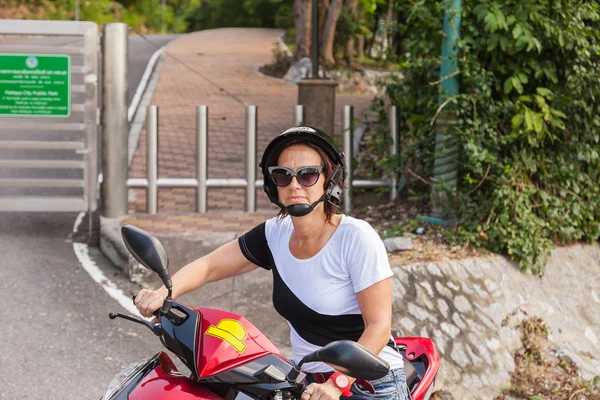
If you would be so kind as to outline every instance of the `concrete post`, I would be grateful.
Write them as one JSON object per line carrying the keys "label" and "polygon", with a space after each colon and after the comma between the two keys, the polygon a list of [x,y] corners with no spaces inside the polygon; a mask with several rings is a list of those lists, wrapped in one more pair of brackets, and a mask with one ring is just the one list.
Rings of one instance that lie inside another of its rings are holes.
{"label": "concrete post", "polygon": [[335,100],[335,92],[337,84],[334,80],[326,79],[303,79],[298,82],[298,104],[304,106],[304,118],[303,125],[311,126],[323,130],[330,136],[334,136]]}
{"label": "concrete post", "polygon": [[155,105],[148,105],[146,130],[147,134],[146,143],[146,159],[147,179],[148,183],[146,196],[147,200],[147,212],[152,215],[156,214],[158,209],[158,187],[157,183],[158,177],[158,107]]}
{"label": "concrete post", "polygon": [[295,108],[294,116],[294,120],[293,122],[294,126],[299,126],[303,125],[304,117],[304,109],[302,105],[296,105]]}
{"label": "concrete post", "polygon": [[[392,139],[392,143],[390,146],[390,156],[395,157],[398,152],[398,140],[397,117],[397,108],[394,104],[390,109],[389,116],[389,122],[390,132]],[[395,201],[397,197],[398,188],[398,184],[396,174],[391,176],[391,182],[390,201]]]}
{"label": "concrete post", "polygon": [[103,103],[102,118],[103,131],[102,138],[103,176],[103,215],[108,218],[115,218],[125,215],[127,211],[128,146],[127,91],[128,30],[128,25],[121,23],[110,23],[103,26],[102,50],[103,54],[103,68],[102,99]]}
{"label": "concrete post", "polygon": [[208,108],[205,104],[197,107],[196,122],[196,178],[198,182],[196,206],[196,212],[203,213],[207,213],[207,190],[208,168],[208,156],[207,152],[208,146]]}
{"label": "concrete post", "polygon": [[256,212],[256,187],[255,183],[256,179],[256,166],[257,130],[257,107],[254,105],[248,105],[246,108],[246,185],[246,212]]}

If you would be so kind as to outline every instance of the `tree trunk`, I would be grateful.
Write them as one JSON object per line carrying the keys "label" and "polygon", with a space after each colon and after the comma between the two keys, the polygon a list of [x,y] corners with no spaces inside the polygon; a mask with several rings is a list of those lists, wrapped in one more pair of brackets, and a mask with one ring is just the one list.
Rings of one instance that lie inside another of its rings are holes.
{"label": "tree trunk", "polygon": [[[330,4],[330,0],[316,0],[320,3],[319,6],[319,30],[318,34],[319,42],[318,47],[321,52],[323,46],[323,37],[324,29],[329,9]],[[323,58],[322,52],[319,57]]]}
{"label": "tree trunk", "polygon": [[[362,58],[364,57],[364,54],[365,38],[363,33],[359,34],[356,40],[356,53],[357,57]],[[358,15],[360,20],[361,25],[364,25],[364,19],[362,6],[360,6],[358,11]]]}
{"label": "tree trunk", "polygon": [[331,65],[335,64],[335,61],[333,51],[336,26],[341,12],[342,4],[342,0],[332,0],[327,19],[323,33],[323,39],[322,52],[323,58],[325,63]]}
{"label": "tree trunk", "polygon": [[364,53],[365,39],[364,35],[361,34],[357,39],[357,57],[362,58],[364,57]]}
{"label": "tree trunk", "polygon": [[[348,40],[346,44],[344,53],[344,57],[347,63],[351,68],[352,64],[352,59],[355,53],[355,36],[351,35]],[[347,6],[351,14],[355,19],[357,15],[358,0],[347,0]]]}
{"label": "tree trunk", "polygon": [[388,6],[387,11],[381,36],[381,51],[380,55],[383,58],[387,58],[385,52],[387,51],[388,43],[388,33],[389,25],[391,21],[394,2],[394,0],[388,0]]}
{"label": "tree trunk", "polygon": [[311,43],[312,33],[311,29],[312,25],[312,0],[294,0],[294,17],[296,33],[296,39],[297,47],[294,55],[296,59],[304,57],[310,57],[311,51]]}

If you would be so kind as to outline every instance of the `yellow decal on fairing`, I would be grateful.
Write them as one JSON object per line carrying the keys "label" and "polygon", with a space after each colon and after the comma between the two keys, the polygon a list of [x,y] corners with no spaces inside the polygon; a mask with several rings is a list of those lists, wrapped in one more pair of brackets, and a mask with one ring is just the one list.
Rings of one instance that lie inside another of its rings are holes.
{"label": "yellow decal on fairing", "polygon": [[223,319],[215,326],[211,325],[206,331],[206,334],[219,338],[226,342],[236,349],[241,354],[247,348],[243,341],[246,337],[247,333],[245,328],[239,321],[231,319]]}

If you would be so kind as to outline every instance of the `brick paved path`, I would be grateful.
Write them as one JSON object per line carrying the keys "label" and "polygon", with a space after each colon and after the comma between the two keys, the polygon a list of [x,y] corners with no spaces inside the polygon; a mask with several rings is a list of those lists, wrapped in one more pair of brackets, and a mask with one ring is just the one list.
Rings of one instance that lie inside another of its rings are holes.
{"label": "brick paved path", "polygon": [[[253,65],[271,62],[273,45],[281,31],[272,29],[226,28],[196,32],[184,36],[169,44],[160,77],[151,103],[159,107],[159,176],[173,178],[194,178],[195,140],[195,109],[197,105],[207,105],[209,110],[208,178],[244,178],[245,140],[245,106],[202,77],[206,77],[245,102],[258,107],[258,130],[257,161],[270,140],[292,125],[294,107],[297,101],[297,86],[259,76],[252,71]],[[171,224],[181,227],[184,220],[197,229],[222,224],[218,217],[194,216],[194,189],[159,189],[158,213],[186,213],[187,217],[181,216],[167,220],[160,216],[155,217],[138,215],[135,221],[162,221],[167,227]],[[223,215],[233,210],[244,211],[244,189],[219,189],[213,188],[208,190],[208,209],[210,214]],[[340,134],[342,105],[355,105],[355,115],[370,104],[371,95],[338,95],[336,99],[336,134]],[[142,132],[130,170],[130,178],[145,177],[145,132]],[[275,208],[268,201],[262,190],[257,190],[257,208],[263,212],[251,218],[239,219],[242,229],[264,215],[274,215]],[[129,205],[130,212],[143,212],[145,208],[145,190],[135,190]]]}

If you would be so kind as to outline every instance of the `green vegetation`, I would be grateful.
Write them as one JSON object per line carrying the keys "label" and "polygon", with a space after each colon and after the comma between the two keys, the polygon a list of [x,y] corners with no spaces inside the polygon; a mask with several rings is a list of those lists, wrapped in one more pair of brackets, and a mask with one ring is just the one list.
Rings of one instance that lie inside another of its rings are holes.
{"label": "green vegetation", "polygon": [[[597,240],[600,234],[600,6],[597,1],[576,0],[543,2],[535,0],[463,0],[461,37],[458,46],[460,93],[442,109],[457,119],[456,138],[461,148],[458,190],[447,192],[446,217],[457,222],[447,236],[454,242],[466,242],[508,255],[535,272],[542,272],[545,258],[554,245]],[[386,103],[379,99],[373,107],[379,114],[380,126],[373,131],[373,148],[379,151],[378,167],[409,178],[406,190],[429,194],[432,174],[435,121],[438,110],[439,78],[444,3],[432,0],[398,2],[398,10],[406,19],[401,28],[403,36],[402,47],[408,54],[400,61],[406,80],[387,87],[389,98],[400,110],[401,154],[394,158],[387,157],[385,144],[388,143]]]}
{"label": "green vegetation", "polygon": [[224,0],[216,1],[200,1],[190,18],[190,30],[197,30],[224,27],[264,27],[287,28],[292,27],[294,23],[292,6],[293,2],[285,0]]}
{"label": "green vegetation", "polygon": [[[284,0],[166,0],[164,11],[160,0],[79,0],[79,19],[95,22],[99,24],[118,21],[126,23],[136,30],[143,32],[167,32],[174,33],[228,26],[271,27],[280,27],[287,28],[293,26],[292,3]],[[0,6],[0,13],[8,18],[73,20],[75,16],[75,0],[8,0]]]}

